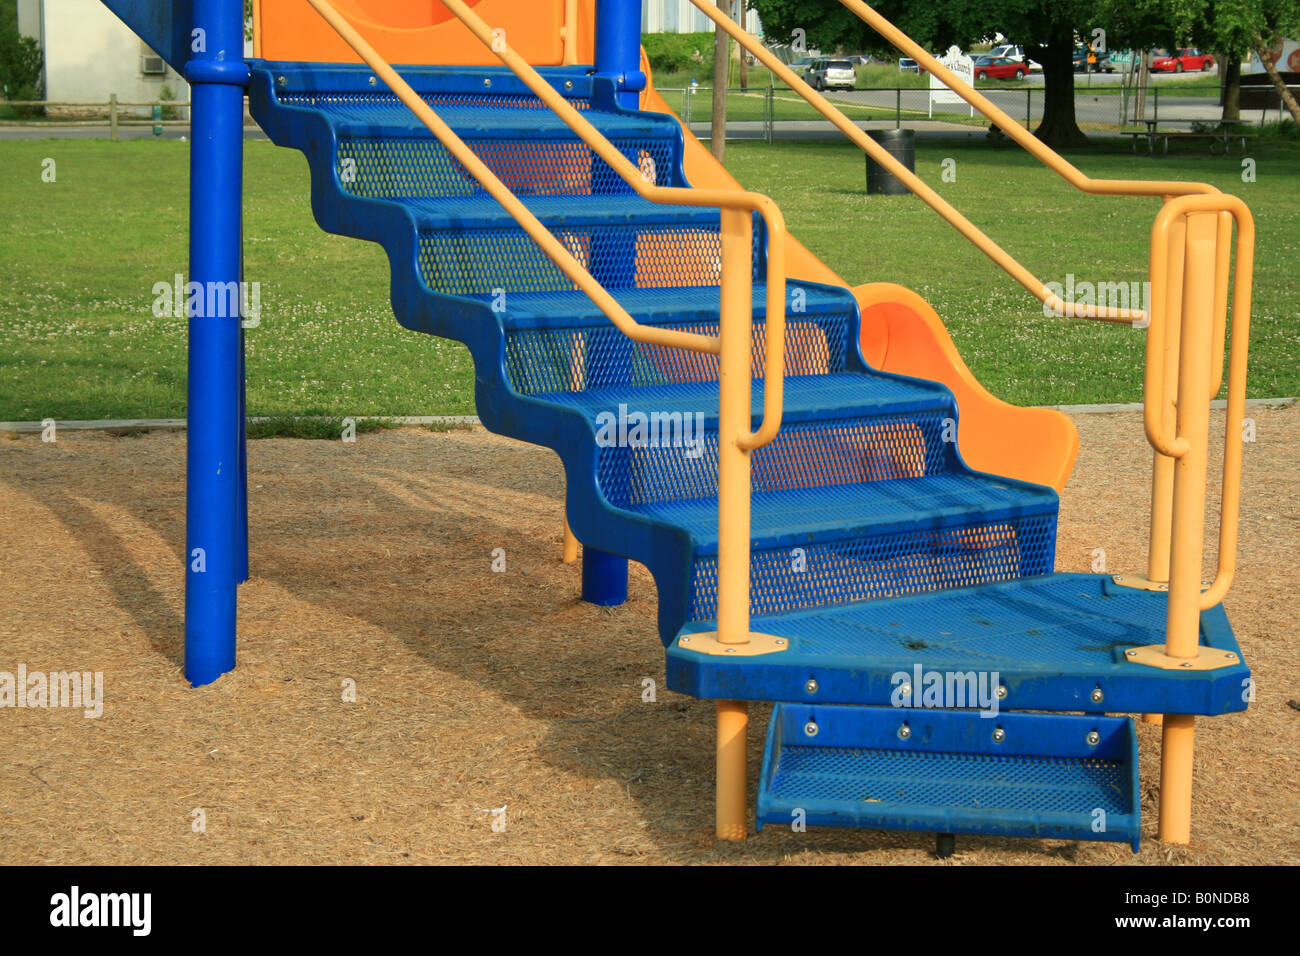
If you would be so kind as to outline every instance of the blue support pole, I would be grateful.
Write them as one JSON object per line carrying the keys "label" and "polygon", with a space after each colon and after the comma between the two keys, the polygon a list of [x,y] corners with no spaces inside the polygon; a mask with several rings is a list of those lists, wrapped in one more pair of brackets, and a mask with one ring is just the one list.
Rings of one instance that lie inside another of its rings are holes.
{"label": "blue support pole", "polygon": [[240,572],[241,375],[242,342],[239,309],[230,314],[228,284],[241,281],[243,97],[250,75],[244,60],[244,6],[242,0],[194,0],[190,52],[184,75],[191,85],[192,121],[190,219],[190,281],[199,287],[204,307],[189,310],[185,676],[195,687],[210,683],[236,665],[236,590]]}
{"label": "blue support pole", "polygon": [[628,593],[628,559],[584,546],[582,552],[582,601],[602,606],[617,606],[626,602]]}
{"label": "blue support pole", "polygon": [[[622,108],[636,110],[639,104],[639,92],[645,88],[646,78],[640,67],[641,3],[637,0],[596,0],[595,74],[613,78],[617,85],[617,102]],[[584,546],[582,560],[582,600],[598,605],[613,606],[626,602],[628,590],[628,564],[627,559]],[[630,233],[626,236],[613,236],[603,239],[614,273],[606,280],[618,285],[630,285],[635,271],[635,236]],[[625,354],[611,356],[611,373],[617,377],[624,366],[631,367],[631,341],[623,343]]]}
{"label": "blue support pole", "polygon": [[639,0],[596,0],[595,70],[597,75],[609,76],[615,79],[618,87],[617,100],[621,107],[634,110],[638,108],[639,92],[645,88],[646,76],[640,69],[640,45],[641,5]]}
{"label": "blue support pole", "polygon": [[237,540],[236,549],[237,567],[236,571],[237,583],[241,584],[249,580],[247,469],[246,416],[246,370],[244,340],[244,333],[241,316],[240,343],[240,370],[238,424],[239,472],[237,513]]}

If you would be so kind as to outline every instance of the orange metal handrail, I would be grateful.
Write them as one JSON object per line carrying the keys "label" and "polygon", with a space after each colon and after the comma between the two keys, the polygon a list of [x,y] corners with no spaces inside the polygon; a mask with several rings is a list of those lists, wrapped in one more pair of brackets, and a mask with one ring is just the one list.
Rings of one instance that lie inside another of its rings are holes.
{"label": "orange metal handrail", "polygon": [[[1008,274],[1058,315],[1144,324],[1149,317],[1141,309],[1103,309],[1098,306],[1078,307],[1064,302],[1028,270],[875,141],[739,25],[708,0],[690,0],[703,13],[736,40],[842,132],[899,180]],[[1191,193],[1218,193],[1209,184],[1129,180],[1092,180],[1052,150],[867,5],[854,0],[840,1],[900,50],[915,58],[970,104],[1051,169],[1083,191],[1095,194],[1169,196]]]}
{"label": "orange metal handrail", "polygon": [[442,0],[443,4],[475,34],[523,82],[642,197],[657,203],[758,212],[763,218],[768,231],[767,306],[764,403],[763,423],[759,429],[742,437],[741,447],[748,451],[766,444],[779,431],[783,401],[785,308],[785,222],[779,208],[769,197],[748,191],[695,189],[657,186],[537,72],[499,37],[494,37],[488,24],[478,17],[463,0]]}
{"label": "orange metal handrail", "polygon": [[[1192,443],[1171,423],[1161,400],[1167,389],[1164,355],[1170,324],[1180,317],[1168,315],[1171,252],[1179,240],[1187,241],[1174,230],[1177,222],[1195,213],[1219,213],[1216,231],[1216,268],[1231,255],[1232,246],[1217,241],[1225,217],[1237,224],[1237,236],[1228,385],[1218,564],[1215,580],[1199,597],[1199,610],[1206,610],[1218,604],[1230,588],[1235,571],[1240,495],[1242,451],[1241,431],[1244,414],[1255,229],[1251,212],[1239,197],[1222,194],[1178,197],[1165,204],[1153,224],[1151,239],[1152,322],[1147,332],[1147,357],[1144,394],[1144,427],[1149,443],[1162,454],[1177,460],[1192,452]],[[1224,336],[1216,297],[1210,359],[1205,371],[1210,385],[1178,381],[1179,408],[1210,401],[1223,376]],[[1182,560],[1195,561],[1199,582],[1200,549],[1194,555],[1182,556]],[[1175,499],[1173,506],[1175,515],[1189,506]],[[1199,373],[1200,359],[1191,360],[1194,374]],[[1172,558],[1176,564],[1181,556],[1175,551]],[[1186,310],[1182,321],[1190,321]],[[1170,574],[1171,587],[1176,572]]]}

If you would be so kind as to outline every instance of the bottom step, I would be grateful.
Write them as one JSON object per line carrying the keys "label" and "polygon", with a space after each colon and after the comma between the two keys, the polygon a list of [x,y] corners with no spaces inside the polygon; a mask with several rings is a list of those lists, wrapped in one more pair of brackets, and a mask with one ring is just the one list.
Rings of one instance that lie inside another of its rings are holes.
{"label": "bottom step", "polygon": [[800,819],[810,825],[1121,842],[1129,842],[1136,853],[1140,843],[1138,772],[1136,731],[1131,718],[1003,712],[987,718],[971,711],[777,704],[769,724],[758,799],[758,824],[788,825]]}

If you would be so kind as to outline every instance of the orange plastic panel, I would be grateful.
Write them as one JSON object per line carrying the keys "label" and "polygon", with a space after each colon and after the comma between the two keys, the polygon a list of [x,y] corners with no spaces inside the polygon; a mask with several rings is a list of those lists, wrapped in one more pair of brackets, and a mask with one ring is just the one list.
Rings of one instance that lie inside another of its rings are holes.
{"label": "orange plastic panel", "polygon": [[1017,407],[994,397],[976,380],[960,356],[937,313],[920,295],[904,287],[889,283],[871,283],[853,289],[862,313],[862,347],[865,359],[876,368],[941,382],[954,392],[960,412],[958,440],[963,459],[975,469],[1063,489],[1074,466],[1078,450],[1078,434],[1073,422],[1064,414],[1052,409]]}
{"label": "orange plastic panel", "polygon": [[[456,20],[439,0],[330,0],[337,10],[370,42],[384,59],[393,64],[500,65],[497,57]],[[359,58],[305,0],[254,0],[258,5],[255,20],[258,28],[257,47],[260,57],[273,60],[337,62],[361,62]],[[535,66],[560,65],[564,58],[565,0],[466,0],[476,13],[493,27],[503,29],[505,41]],[[594,62],[594,0],[579,0],[576,45],[576,63]]]}

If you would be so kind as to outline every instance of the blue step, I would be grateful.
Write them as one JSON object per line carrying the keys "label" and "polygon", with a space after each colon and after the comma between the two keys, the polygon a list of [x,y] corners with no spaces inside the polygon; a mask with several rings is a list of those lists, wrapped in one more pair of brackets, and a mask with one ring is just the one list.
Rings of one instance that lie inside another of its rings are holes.
{"label": "blue step", "polygon": [[987,716],[971,711],[777,704],[769,725],[757,799],[757,824],[790,826],[798,820],[808,825],[1130,843],[1136,853],[1141,843],[1136,731],[1130,718],[1009,713]]}
{"label": "blue step", "polygon": [[[501,303],[500,321],[505,326],[507,369],[516,390],[533,396],[567,392],[556,400],[591,409],[617,408],[621,401],[637,402],[647,410],[658,408],[655,402],[694,403],[694,410],[717,409],[717,356],[670,347],[632,342],[580,294],[511,292]],[[786,314],[786,374],[791,380],[816,376],[826,379],[817,398],[825,409],[906,397],[921,400],[912,410],[951,404],[951,395],[942,385],[867,370],[861,365],[854,336],[857,326],[856,307],[846,290],[823,291],[799,285],[791,291],[800,296],[801,311]],[[653,268],[637,279],[644,287],[613,289],[616,298],[636,321],[649,325],[706,335],[718,334],[718,287],[695,284],[646,289],[646,281],[673,271],[669,260],[652,255]],[[752,370],[757,379],[765,374],[766,285],[758,280],[754,288]],[[662,385],[668,389],[648,393],[639,389]],[[814,388],[806,383],[786,390]]]}
{"label": "blue step", "polygon": [[899,700],[895,693],[918,667],[925,673],[996,673],[1007,692],[1001,707],[1014,710],[1144,712],[1212,715],[1245,710],[1249,674],[1221,604],[1201,613],[1201,645],[1235,653],[1237,664],[1213,670],[1165,670],[1127,661],[1125,650],[1164,643],[1167,594],[1121,587],[1106,575],[1054,574],[1031,578],[752,618],[751,630],[787,638],[789,651],[743,658],[710,656],[690,650],[690,634],[716,629],[712,621],[690,622],[668,649],[668,686],[676,691],[706,698],[889,705]]}
{"label": "blue step", "polygon": [[[524,195],[519,197],[523,203],[543,224],[552,229],[621,225],[641,227],[656,226],[674,226],[718,230],[720,221],[719,210],[705,207],[681,207],[655,203],[632,194],[603,196],[596,202],[576,202],[573,195]],[[411,210],[419,228],[456,230],[520,228],[517,223],[495,199],[485,193],[466,196],[405,198],[401,202]],[[584,293],[575,294],[594,308]]]}
{"label": "blue step", "polygon": [[[1057,499],[1052,489],[973,474],[938,474],[921,477],[757,491],[751,497],[750,613],[757,616],[868,599],[1048,573],[1052,568]],[[716,498],[697,498],[629,506],[629,511],[688,531],[694,545],[689,620],[709,620],[717,615],[718,547]]]}
{"label": "blue step", "polygon": [[[666,288],[633,288],[621,290],[617,297],[621,305],[639,322],[655,325],[674,323],[694,325],[705,323],[717,324],[720,298],[718,286],[683,286]],[[585,293],[578,291],[539,292],[512,295],[502,323],[510,330],[542,330],[610,327],[610,321]],[[851,314],[855,309],[852,298],[845,289],[791,280],[787,282],[787,323],[794,324],[818,317]],[[753,280],[753,315],[765,319],[767,287],[763,276]],[[798,299],[798,311],[793,311],[796,295]],[[604,207],[607,197],[601,197],[600,204]]]}

